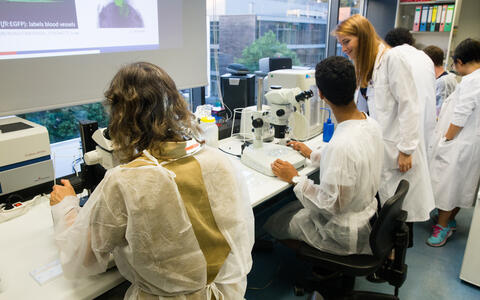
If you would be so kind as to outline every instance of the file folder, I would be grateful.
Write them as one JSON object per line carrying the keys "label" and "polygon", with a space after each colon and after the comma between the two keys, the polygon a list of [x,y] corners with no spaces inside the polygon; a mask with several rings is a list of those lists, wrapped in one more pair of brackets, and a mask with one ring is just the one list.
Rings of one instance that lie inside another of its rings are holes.
{"label": "file folder", "polygon": [[440,28],[441,19],[442,15],[442,5],[438,5],[437,8],[437,14],[436,18],[435,29],[434,31],[438,32]]}
{"label": "file folder", "polygon": [[447,10],[445,23],[444,27],[444,31],[446,32],[451,31],[452,21],[453,21],[454,5],[452,4],[453,5],[448,5]]}
{"label": "file folder", "polygon": [[447,5],[443,5],[442,8],[441,22],[440,23],[439,31],[442,32],[444,31],[445,20],[447,9]]}
{"label": "file folder", "polygon": [[438,5],[434,5],[432,11],[431,19],[431,23],[430,26],[429,31],[434,32],[435,30],[436,23],[436,19],[438,7]]}
{"label": "file folder", "polygon": [[428,6],[422,6],[421,16],[420,29],[419,31],[426,31],[426,27],[428,15],[428,10],[429,10]]}
{"label": "file folder", "polygon": [[416,6],[415,11],[414,20],[413,31],[419,31],[420,26],[421,14],[422,7],[420,6]]}

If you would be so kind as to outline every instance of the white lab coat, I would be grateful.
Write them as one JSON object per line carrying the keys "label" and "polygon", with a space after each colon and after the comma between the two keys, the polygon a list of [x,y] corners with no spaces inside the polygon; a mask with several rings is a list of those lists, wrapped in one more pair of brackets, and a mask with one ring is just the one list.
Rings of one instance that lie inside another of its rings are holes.
{"label": "white lab coat", "polygon": [[235,171],[228,159],[217,150],[207,147],[194,155],[200,166],[203,182],[215,221],[220,231],[226,239],[231,249],[217,276],[211,284],[207,285],[206,262],[193,231],[193,227],[177,187],[174,173],[156,162],[155,158],[149,160],[149,165],[137,167],[119,166],[109,170],[83,208],[79,209],[77,197],[70,196],[52,207],[56,243],[60,251],[60,258],[64,273],[68,277],[76,277],[97,274],[105,271],[110,254],[112,253],[120,273],[132,283],[124,299],[166,299],[170,300],[211,299],[207,296],[213,294],[220,300],[219,292],[223,294],[223,299],[243,299],[246,288],[246,276],[252,265],[251,255],[254,239],[254,220],[248,194],[241,172]]}
{"label": "white lab coat", "polygon": [[[393,195],[400,181],[404,179],[410,183],[409,189],[402,208],[408,212],[407,222],[414,222],[429,220],[429,212],[434,209],[434,201],[427,161],[422,127],[424,116],[424,103],[419,100],[410,64],[403,55],[393,49],[386,49],[384,45],[380,44],[371,80],[367,91],[369,112],[371,117],[377,120],[382,129],[385,146],[385,151],[382,178],[379,193],[382,204]],[[400,172],[398,165],[398,159],[399,151],[412,155],[412,168],[404,173]]]}
{"label": "white lab coat", "polygon": [[448,73],[448,74],[442,76],[436,79],[436,103],[437,115],[439,115],[441,108],[442,105],[445,99],[449,97],[449,96],[455,89],[457,85],[456,75],[452,73]]}
{"label": "white lab coat", "polygon": [[436,97],[435,88],[436,82],[434,64],[428,55],[422,51],[415,48],[407,44],[403,44],[390,50],[399,53],[404,56],[406,60],[409,64],[412,71],[414,83],[415,83],[418,99],[422,105],[423,115],[422,130],[427,150],[433,136],[436,123]]}
{"label": "white lab coat", "polygon": [[[430,168],[432,183],[435,197],[436,207],[449,212],[456,207],[471,207],[476,199],[475,190],[480,177],[480,68],[475,71],[468,75],[464,76],[454,92],[445,100],[440,113],[435,133],[435,146],[431,153]],[[444,137],[451,123],[463,128],[453,140],[445,141]]]}
{"label": "white lab coat", "polygon": [[320,184],[316,185],[305,176],[301,176],[299,183],[295,186],[294,191],[299,201],[294,202],[282,208],[271,217],[263,227],[277,239],[292,239],[301,240],[316,248],[326,252],[340,255],[359,254],[371,254],[369,239],[371,228],[369,221],[376,212],[378,205],[375,196],[380,183],[381,166],[383,159],[383,145],[380,126],[371,117],[364,120],[348,120],[338,124],[330,141],[320,149],[311,153],[311,163],[320,167]]}

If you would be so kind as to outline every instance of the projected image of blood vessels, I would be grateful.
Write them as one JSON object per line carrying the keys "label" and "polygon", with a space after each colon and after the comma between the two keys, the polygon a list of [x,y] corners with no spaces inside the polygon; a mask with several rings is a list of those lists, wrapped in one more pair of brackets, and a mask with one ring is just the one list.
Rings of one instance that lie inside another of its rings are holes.
{"label": "projected image of blood vessels", "polygon": [[143,20],[141,16],[137,10],[130,4],[128,0],[115,0],[103,7],[100,12],[99,17],[99,28],[143,28],[144,26]]}
{"label": "projected image of blood vessels", "polygon": [[0,29],[78,29],[75,0],[0,0]]}

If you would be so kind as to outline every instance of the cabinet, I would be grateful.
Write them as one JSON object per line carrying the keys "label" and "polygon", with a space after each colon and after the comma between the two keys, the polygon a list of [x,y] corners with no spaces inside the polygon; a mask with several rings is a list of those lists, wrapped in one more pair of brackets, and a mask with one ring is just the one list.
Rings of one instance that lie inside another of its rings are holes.
{"label": "cabinet", "polygon": [[[439,47],[445,52],[445,67],[450,70],[452,61],[451,57],[456,46],[463,40],[468,37],[480,39],[480,20],[478,16],[480,15],[480,0],[448,0],[426,1],[413,1],[409,2],[397,0],[397,10],[395,23],[395,27],[403,27],[409,29],[416,41],[416,47],[422,49],[430,45],[434,45]],[[448,21],[450,13],[451,24],[444,23],[442,27],[441,22],[432,28],[432,18],[430,15],[435,15],[434,19],[438,21],[437,14],[433,13],[435,6],[438,11],[441,7],[440,21],[444,20]],[[448,7],[453,7],[453,12],[448,11]],[[422,16],[422,11],[426,11],[426,16]],[[420,15],[418,16],[419,7],[421,7]],[[442,15],[445,10],[445,16]],[[423,25],[424,21],[427,24]]]}

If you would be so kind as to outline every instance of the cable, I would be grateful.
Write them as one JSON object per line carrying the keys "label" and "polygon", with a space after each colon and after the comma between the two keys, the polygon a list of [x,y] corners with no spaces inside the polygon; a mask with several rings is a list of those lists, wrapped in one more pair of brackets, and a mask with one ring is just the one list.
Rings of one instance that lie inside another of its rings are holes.
{"label": "cable", "polygon": [[227,154],[241,158],[241,155],[236,154],[228,152],[220,148],[218,148],[219,150]]}
{"label": "cable", "polygon": [[277,267],[277,269],[274,275],[270,280],[270,281],[266,283],[263,287],[247,287],[248,290],[263,290],[269,287],[275,280],[275,278],[277,278],[282,265],[282,263],[278,263],[280,264]]}

